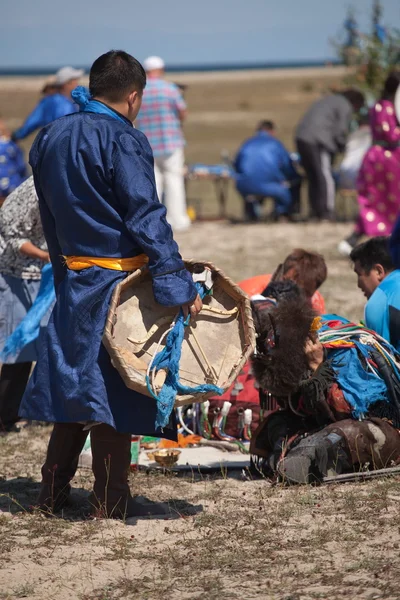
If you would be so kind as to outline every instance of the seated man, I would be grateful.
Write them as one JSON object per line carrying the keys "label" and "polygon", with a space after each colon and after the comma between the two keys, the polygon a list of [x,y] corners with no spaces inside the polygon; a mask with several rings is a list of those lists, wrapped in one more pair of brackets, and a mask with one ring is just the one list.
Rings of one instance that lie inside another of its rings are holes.
{"label": "seated man", "polygon": [[269,414],[259,427],[251,441],[250,452],[259,458],[258,467],[266,475],[279,477],[289,483],[309,483],[322,480],[327,476],[363,469],[367,466],[371,469],[385,468],[400,460],[400,373],[395,360],[396,351],[389,344],[375,337],[368,331],[334,315],[326,315],[316,319],[308,301],[298,290],[297,294],[288,294],[275,305],[261,305],[254,311],[257,334],[257,351],[252,362],[254,374],[259,386],[274,396],[280,408]]}
{"label": "seated man", "polygon": [[391,257],[389,246],[389,237],[374,237],[355,247],[349,256],[354,264],[354,270],[358,278],[358,286],[364,294],[368,301],[365,307],[365,324],[368,329],[372,329],[392,344],[400,352],[400,269],[396,269]]}
{"label": "seated man", "polygon": [[262,121],[259,126],[256,135],[246,141],[239,150],[234,163],[236,173],[236,185],[239,192],[243,197],[245,216],[249,221],[259,221],[261,214],[261,202],[266,196],[275,199],[275,220],[282,220],[292,214],[299,212],[301,178],[294,167],[289,153],[283,145],[275,136],[275,125],[270,121]]}

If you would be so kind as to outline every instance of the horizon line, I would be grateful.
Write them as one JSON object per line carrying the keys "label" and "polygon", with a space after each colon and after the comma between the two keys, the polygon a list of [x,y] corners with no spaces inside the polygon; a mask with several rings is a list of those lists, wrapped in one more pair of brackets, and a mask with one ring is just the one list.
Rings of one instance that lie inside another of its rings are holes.
{"label": "horizon line", "polygon": [[[342,64],[338,59],[332,58],[323,59],[271,61],[226,62],[214,63],[191,63],[179,65],[175,64],[167,65],[165,69],[167,73],[179,72],[214,71],[247,70],[266,69],[301,68],[324,66],[328,64],[334,66]],[[0,75],[23,75],[27,76],[40,75],[47,75],[55,73],[61,66],[10,66],[4,67],[0,66]],[[91,66],[85,66],[79,65],[74,68],[82,68],[87,74]]]}

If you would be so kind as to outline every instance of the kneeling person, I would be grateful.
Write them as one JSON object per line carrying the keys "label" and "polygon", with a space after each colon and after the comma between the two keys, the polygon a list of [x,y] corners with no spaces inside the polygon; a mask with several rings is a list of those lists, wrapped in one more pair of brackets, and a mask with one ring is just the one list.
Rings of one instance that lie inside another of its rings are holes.
{"label": "kneeling person", "polygon": [[301,178],[294,166],[289,153],[284,146],[275,136],[275,125],[270,121],[262,121],[259,126],[256,135],[246,141],[240,148],[235,160],[236,180],[236,185],[239,192],[243,197],[244,201],[245,217],[251,221],[258,221],[261,216],[261,203],[267,196],[275,200],[275,218],[278,220],[291,214],[299,212]]}

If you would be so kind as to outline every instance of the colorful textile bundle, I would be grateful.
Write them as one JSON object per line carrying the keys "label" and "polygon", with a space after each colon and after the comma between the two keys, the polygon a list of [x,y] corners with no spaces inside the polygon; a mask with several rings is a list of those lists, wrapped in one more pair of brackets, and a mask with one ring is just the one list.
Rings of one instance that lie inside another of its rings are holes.
{"label": "colorful textile bundle", "polygon": [[337,376],[337,381],[347,401],[353,409],[353,417],[362,418],[371,405],[381,401],[392,404],[395,400],[383,372],[386,366],[389,370],[394,386],[398,385],[400,390],[400,357],[395,350],[389,343],[374,332],[336,315],[323,315],[321,328],[318,333],[321,342],[327,351],[328,359]]}

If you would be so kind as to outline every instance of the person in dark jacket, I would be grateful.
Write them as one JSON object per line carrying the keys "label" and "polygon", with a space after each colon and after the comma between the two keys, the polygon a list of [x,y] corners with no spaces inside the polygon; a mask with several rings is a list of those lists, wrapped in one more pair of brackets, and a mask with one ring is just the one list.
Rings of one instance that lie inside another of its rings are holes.
{"label": "person in dark jacket", "polygon": [[237,154],[234,165],[236,172],[236,186],[244,200],[245,219],[252,221],[259,221],[261,214],[261,203],[265,197],[272,197],[275,202],[275,216],[277,220],[299,210],[299,205],[301,178],[294,166],[290,155],[286,148],[275,136],[275,124],[270,121],[262,121],[259,125],[255,135],[243,143]]}
{"label": "person in dark jacket", "polygon": [[295,136],[297,149],[300,156],[301,163],[306,173],[308,180],[309,203],[312,216],[318,219],[327,219],[333,216],[335,200],[335,186],[331,167],[335,155],[344,150],[353,113],[359,111],[364,104],[364,97],[362,93],[356,90],[349,89],[337,94],[331,94],[313,103],[301,120],[297,127]]}

